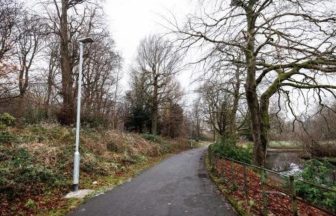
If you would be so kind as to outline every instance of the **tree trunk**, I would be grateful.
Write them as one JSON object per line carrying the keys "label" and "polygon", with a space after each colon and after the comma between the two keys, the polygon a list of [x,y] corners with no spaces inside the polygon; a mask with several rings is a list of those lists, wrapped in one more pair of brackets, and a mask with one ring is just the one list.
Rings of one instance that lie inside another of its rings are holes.
{"label": "tree trunk", "polygon": [[28,81],[29,83],[28,76],[28,70],[25,66],[26,60],[26,56],[24,56],[21,65],[22,68],[21,69],[19,72],[19,95],[18,102],[17,117],[22,120],[21,118],[23,117],[25,112],[24,112],[26,107],[25,106],[25,97],[28,86]]}
{"label": "tree trunk", "polygon": [[234,98],[231,115],[230,117],[230,121],[229,125],[230,125],[229,131],[230,135],[229,135],[232,139],[237,140],[237,134],[236,117],[237,113],[240,99],[240,77],[239,75],[240,69],[238,66],[235,75],[236,81],[234,89]]}
{"label": "tree trunk", "polygon": [[48,121],[49,119],[50,121],[52,116],[51,103],[52,92],[53,82],[53,68],[50,64],[49,66],[49,70],[47,82],[47,97],[45,103],[45,107],[47,114]]}
{"label": "tree trunk", "polygon": [[254,143],[253,154],[253,164],[263,166],[265,162],[265,158],[267,141],[267,136],[264,135],[268,133],[266,133],[262,131],[264,128],[265,124],[262,123],[262,118],[261,113],[259,110],[259,105],[256,90],[253,85],[253,84],[247,82],[245,87],[246,89],[246,94],[249,110],[251,117],[251,126],[253,139]]}
{"label": "tree trunk", "polygon": [[[257,91],[256,76],[256,58],[254,53],[255,51],[255,20],[256,18],[253,9],[253,5],[251,4],[248,9],[246,9],[248,23],[247,32],[247,46],[245,52],[247,67],[247,74],[245,88],[247,101],[249,110],[251,117],[251,124],[252,134],[254,142],[253,157],[253,162],[255,165],[264,166],[265,162],[266,153],[267,137],[265,131],[263,131],[265,126],[262,122],[262,113],[260,109]],[[263,107],[263,112],[265,115],[265,107]]]}
{"label": "tree trunk", "polygon": [[157,77],[158,76],[154,75],[153,90],[153,102],[152,106],[151,121],[152,125],[151,126],[151,132],[153,135],[157,135],[158,116],[158,82]]}
{"label": "tree trunk", "polygon": [[270,118],[269,120],[269,97],[263,98],[262,96],[261,99],[261,105],[260,109],[261,121],[261,126],[260,124],[261,130],[261,146],[265,159],[266,157],[266,152],[269,140]]}
{"label": "tree trunk", "polygon": [[62,89],[63,103],[60,115],[59,116],[59,120],[61,124],[68,125],[72,124],[74,121],[74,106],[73,87],[73,83],[71,65],[69,51],[68,24],[67,16],[68,4],[68,0],[62,0],[62,11],[60,23],[60,42],[61,44],[60,49],[61,59]]}

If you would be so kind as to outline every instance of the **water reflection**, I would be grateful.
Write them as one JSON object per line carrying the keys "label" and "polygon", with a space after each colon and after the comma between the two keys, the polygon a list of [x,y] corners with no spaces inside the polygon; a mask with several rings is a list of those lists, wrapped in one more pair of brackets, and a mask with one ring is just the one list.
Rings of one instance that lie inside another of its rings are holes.
{"label": "water reflection", "polygon": [[268,151],[266,159],[266,168],[269,169],[279,172],[285,175],[293,175],[297,174],[302,171],[303,165],[303,161],[300,157],[300,152],[294,152],[272,151]]}

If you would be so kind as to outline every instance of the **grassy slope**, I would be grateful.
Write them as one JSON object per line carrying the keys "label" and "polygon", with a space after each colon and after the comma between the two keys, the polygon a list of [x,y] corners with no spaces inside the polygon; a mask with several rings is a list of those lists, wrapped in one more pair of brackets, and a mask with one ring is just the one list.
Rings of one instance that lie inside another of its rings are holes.
{"label": "grassy slope", "polygon": [[[268,148],[273,149],[301,149],[304,147],[299,142],[291,141],[270,141],[269,144]],[[253,142],[242,142],[238,144],[238,145],[245,148],[248,146],[252,146],[253,144]]]}
{"label": "grassy slope", "polygon": [[[78,205],[82,200],[66,200],[62,198],[70,189],[72,173],[74,142],[74,132],[72,128],[67,128],[56,125],[45,124],[47,125],[33,125],[22,128],[7,128],[0,141],[0,215],[26,215],[30,214],[49,215],[63,215],[71,209]],[[106,190],[125,181],[147,167],[159,161],[169,154],[185,149],[189,144],[184,141],[173,141],[151,136],[116,132],[117,131],[84,129],[81,134],[81,175],[80,184],[82,188],[93,189],[99,192]]]}

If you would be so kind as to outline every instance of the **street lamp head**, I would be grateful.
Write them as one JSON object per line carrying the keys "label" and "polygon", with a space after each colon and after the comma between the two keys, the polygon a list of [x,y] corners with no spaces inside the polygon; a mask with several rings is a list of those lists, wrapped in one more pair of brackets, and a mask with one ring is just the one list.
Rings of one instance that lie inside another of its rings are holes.
{"label": "street lamp head", "polygon": [[90,37],[87,37],[79,39],[79,42],[86,43],[90,43],[94,42],[92,38]]}

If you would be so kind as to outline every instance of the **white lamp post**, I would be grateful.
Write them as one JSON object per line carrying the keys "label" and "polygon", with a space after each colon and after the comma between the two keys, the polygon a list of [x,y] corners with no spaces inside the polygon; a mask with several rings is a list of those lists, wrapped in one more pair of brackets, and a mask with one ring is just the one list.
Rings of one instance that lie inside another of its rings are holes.
{"label": "white lamp post", "polygon": [[83,52],[84,44],[87,43],[92,43],[93,39],[89,37],[85,38],[83,38],[79,40],[80,48],[80,56],[79,67],[78,86],[77,107],[77,111],[76,132],[75,148],[74,159],[73,180],[73,191],[78,191],[79,185],[79,180],[80,160],[79,146],[80,126],[80,122],[81,102],[81,90],[82,82],[83,62]]}

